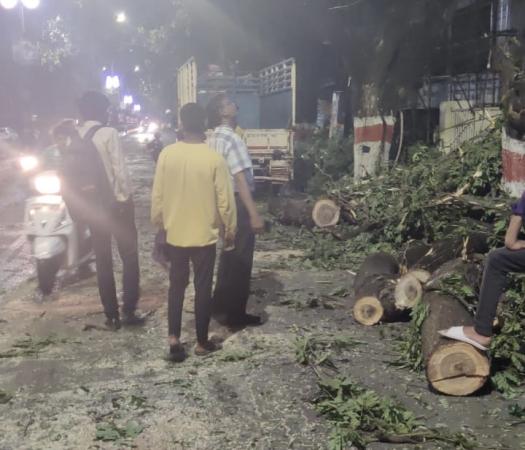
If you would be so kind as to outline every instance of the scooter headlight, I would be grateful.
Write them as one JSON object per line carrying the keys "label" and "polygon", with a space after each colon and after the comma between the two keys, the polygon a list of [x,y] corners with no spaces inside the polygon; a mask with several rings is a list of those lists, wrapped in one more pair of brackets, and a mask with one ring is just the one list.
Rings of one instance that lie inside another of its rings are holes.
{"label": "scooter headlight", "polygon": [[34,156],[24,156],[19,159],[19,164],[22,170],[22,172],[30,172],[34,170],[38,167],[39,163],[38,159]]}
{"label": "scooter headlight", "polygon": [[60,193],[61,188],[61,184],[60,180],[58,176],[53,174],[43,174],[38,176],[34,180],[34,184],[35,188],[40,194],[47,195],[51,195]]}
{"label": "scooter headlight", "polygon": [[151,122],[148,126],[147,132],[151,134],[152,134],[158,131],[159,129],[159,124],[155,122]]}

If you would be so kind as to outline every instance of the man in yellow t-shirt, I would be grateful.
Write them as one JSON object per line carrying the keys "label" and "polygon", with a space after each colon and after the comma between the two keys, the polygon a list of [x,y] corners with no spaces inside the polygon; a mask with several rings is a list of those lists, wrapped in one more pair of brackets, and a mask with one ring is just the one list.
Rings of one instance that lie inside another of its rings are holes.
{"label": "man in yellow t-shirt", "polygon": [[171,264],[168,312],[169,344],[170,348],[169,359],[176,362],[184,360],[186,355],[180,342],[182,310],[185,290],[189,281],[189,261],[193,264],[194,273],[197,344],[194,352],[198,355],[204,355],[217,350],[217,346],[207,338],[211,312],[211,297],[214,265],[216,254],[216,244],[219,238],[220,228],[224,229],[224,246],[232,246],[235,238],[237,216],[234,195],[228,168],[224,159],[205,144],[205,111],[196,104],[187,104],[182,108],[180,113],[183,130],[183,139],[175,144],[167,147],[160,154],[156,170],[152,196],[151,219],[153,224],[167,231],[168,256]]}

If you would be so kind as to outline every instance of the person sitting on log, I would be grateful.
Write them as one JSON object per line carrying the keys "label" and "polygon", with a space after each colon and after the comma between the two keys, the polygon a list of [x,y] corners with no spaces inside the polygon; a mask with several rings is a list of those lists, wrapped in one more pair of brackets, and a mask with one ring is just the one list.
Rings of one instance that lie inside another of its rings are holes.
{"label": "person sitting on log", "polygon": [[493,324],[496,314],[498,303],[506,287],[508,273],[525,273],[525,240],[519,240],[518,236],[522,226],[525,215],[525,191],[520,200],[512,206],[512,213],[505,237],[505,246],[492,251],[487,255],[474,326],[455,326],[445,330],[441,330],[440,334],[448,338],[468,343],[483,351],[487,350],[491,341]]}

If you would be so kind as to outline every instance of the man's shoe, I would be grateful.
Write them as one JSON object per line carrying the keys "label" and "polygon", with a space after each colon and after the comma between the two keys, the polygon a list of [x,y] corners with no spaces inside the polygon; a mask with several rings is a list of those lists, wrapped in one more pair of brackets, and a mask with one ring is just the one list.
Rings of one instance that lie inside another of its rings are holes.
{"label": "man's shoe", "polygon": [[207,342],[203,344],[199,344],[196,346],[194,351],[195,355],[200,356],[205,356],[209,354],[217,351],[221,349],[222,347],[221,345],[214,342],[210,340],[207,341]]}
{"label": "man's shoe", "polygon": [[169,352],[166,357],[166,360],[176,363],[182,362],[186,359],[187,355],[185,350],[181,343],[176,345],[170,345],[170,349]]}
{"label": "man's shoe", "polygon": [[105,324],[108,329],[112,331],[118,331],[121,327],[121,323],[119,318],[107,318]]}
{"label": "man's shoe", "polygon": [[125,326],[142,326],[144,325],[146,320],[145,317],[137,316],[135,312],[131,313],[124,313],[123,315],[122,324]]}

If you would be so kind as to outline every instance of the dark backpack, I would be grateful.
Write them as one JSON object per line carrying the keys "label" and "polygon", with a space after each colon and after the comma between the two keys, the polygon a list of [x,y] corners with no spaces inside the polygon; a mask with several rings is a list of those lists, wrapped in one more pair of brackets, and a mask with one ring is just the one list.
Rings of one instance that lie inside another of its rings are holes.
{"label": "dark backpack", "polygon": [[115,201],[114,193],[109,181],[102,159],[93,141],[94,135],[104,126],[93,126],[83,138],[78,135],[73,137],[72,141],[63,157],[61,173],[63,185],[63,196],[73,221],[88,223],[110,210]]}

